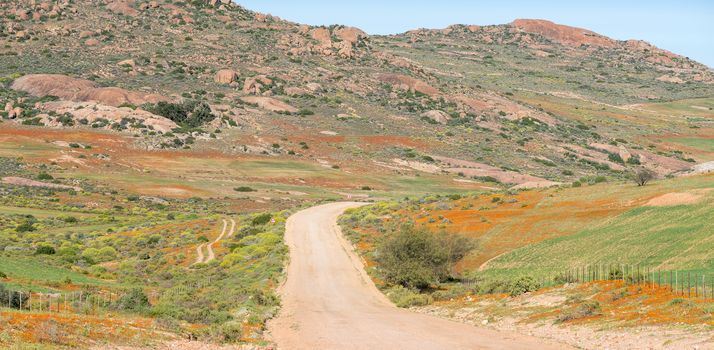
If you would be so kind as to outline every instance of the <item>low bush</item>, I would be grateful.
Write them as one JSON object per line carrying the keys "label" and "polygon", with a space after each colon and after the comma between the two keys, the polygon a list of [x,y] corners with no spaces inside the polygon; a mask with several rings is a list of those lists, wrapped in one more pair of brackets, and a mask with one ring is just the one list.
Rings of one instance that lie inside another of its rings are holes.
{"label": "low bush", "polygon": [[119,310],[142,311],[147,309],[151,306],[148,298],[146,294],[139,288],[133,288],[126,294],[122,295],[119,299],[115,304],[114,307]]}
{"label": "low bush", "polygon": [[530,292],[535,291],[540,288],[540,284],[532,277],[528,276],[524,276],[517,279],[510,284],[509,289],[509,294],[512,296],[516,296]]}
{"label": "low bush", "polygon": [[239,187],[234,188],[234,191],[239,192],[253,192],[258,191],[250,187],[246,186],[241,186]]}
{"label": "low bush", "polygon": [[431,304],[433,300],[431,296],[427,294],[421,294],[418,290],[414,290],[406,288],[402,286],[395,286],[385,291],[386,296],[398,307],[402,308],[406,308],[414,306],[423,306]]}
{"label": "low bush", "polygon": [[42,245],[36,248],[35,255],[54,255],[56,252],[55,248],[51,246],[46,245]]}
{"label": "low bush", "polygon": [[252,225],[257,226],[267,224],[272,219],[272,215],[269,213],[263,213],[254,217],[252,221]]}
{"label": "low bush", "polygon": [[141,107],[147,111],[167,118],[175,122],[179,125],[185,128],[196,128],[216,118],[216,116],[212,114],[210,107],[206,103],[193,100],[188,100],[182,103],[173,103],[161,101],[155,104],[147,104]]}
{"label": "low bush", "polygon": [[597,315],[600,313],[600,304],[596,301],[587,301],[568,311],[564,312],[556,318],[556,323],[561,323],[586,317]]}

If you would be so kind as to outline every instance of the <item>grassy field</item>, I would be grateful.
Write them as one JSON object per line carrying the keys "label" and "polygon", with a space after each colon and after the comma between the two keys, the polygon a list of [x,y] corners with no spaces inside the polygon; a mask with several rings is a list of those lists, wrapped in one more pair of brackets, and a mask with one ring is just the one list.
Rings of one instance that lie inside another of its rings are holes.
{"label": "grassy field", "polygon": [[711,219],[714,215],[714,208],[711,204],[711,196],[702,203],[694,205],[680,205],[661,207],[639,207],[610,219],[593,228],[586,229],[575,234],[544,241],[515,250],[495,259],[489,263],[488,273],[496,275],[538,275],[544,273],[554,275],[571,267],[602,264],[618,264],[639,265],[662,270],[681,270],[714,273],[714,262],[708,257],[714,245],[714,237],[711,233]]}
{"label": "grassy field", "polygon": [[714,208],[711,204],[714,198],[714,175],[708,174],[655,181],[642,188],[628,182],[584,184],[576,187],[565,186],[551,189],[473,193],[450,196],[433,195],[414,199],[384,202],[348,211],[341,220],[343,227],[365,258],[370,269],[379,283],[379,270],[375,269],[376,247],[384,235],[409,222],[435,231],[470,237],[478,243],[476,248],[456,265],[456,271],[462,275],[490,280],[511,281],[527,276],[549,281],[567,269],[598,264],[618,264],[639,265],[653,269],[714,273],[714,266],[706,254],[714,245],[710,230],[710,218],[714,216]]}
{"label": "grassy field", "polygon": [[667,140],[671,142],[677,143],[685,146],[695,148],[707,152],[714,152],[714,138],[694,137],[683,137],[681,138],[668,138]]}
{"label": "grassy field", "polygon": [[106,285],[111,283],[111,282],[93,278],[87,275],[70,270],[50,265],[45,262],[41,258],[25,257],[20,257],[6,253],[0,256],[0,271],[8,275],[8,278],[15,280],[27,281],[26,285],[31,286],[33,281],[41,281],[44,283],[64,283],[68,278],[72,283],[94,285]]}

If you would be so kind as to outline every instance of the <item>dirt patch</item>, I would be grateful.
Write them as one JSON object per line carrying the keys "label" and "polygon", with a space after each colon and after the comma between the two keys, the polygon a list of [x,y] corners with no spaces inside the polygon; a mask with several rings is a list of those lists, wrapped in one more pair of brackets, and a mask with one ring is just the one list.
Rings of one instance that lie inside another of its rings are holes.
{"label": "dirt patch", "polygon": [[666,206],[673,206],[678,205],[695,204],[702,200],[703,196],[699,194],[684,192],[682,193],[669,193],[655,197],[650,200],[646,203],[646,206],[653,206],[657,207]]}

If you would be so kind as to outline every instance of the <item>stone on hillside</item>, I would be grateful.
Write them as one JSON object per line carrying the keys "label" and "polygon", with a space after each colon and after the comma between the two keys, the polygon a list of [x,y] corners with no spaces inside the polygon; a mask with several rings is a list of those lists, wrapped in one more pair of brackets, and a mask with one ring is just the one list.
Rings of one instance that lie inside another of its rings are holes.
{"label": "stone on hillside", "polygon": [[273,83],[272,79],[268,78],[264,75],[258,75],[258,76],[246,78],[243,88],[243,92],[245,93],[259,95],[262,93],[262,87],[270,85]]}
{"label": "stone on hillside", "polygon": [[129,66],[133,68],[136,66],[135,61],[132,59],[128,59],[121,61],[117,63],[117,65],[122,66]]}
{"label": "stone on hillside", "polygon": [[91,31],[81,31],[79,34],[79,38],[82,39],[94,36],[95,33]]}
{"label": "stone on hillside", "polygon": [[98,39],[92,38],[85,41],[85,45],[90,46],[97,46],[101,43],[97,40]]}
{"label": "stone on hillside", "polygon": [[234,82],[238,77],[239,76],[237,72],[231,69],[224,69],[217,71],[215,75],[214,80],[216,83],[225,84],[229,84]]}
{"label": "stone on hillside", "polygon": [[323,89],[323,87],[318,83],[309,83],[305,85],[305,87],[306,89],[313,93],[321,92]]}
{"label": "stone on hillside", "polygon": [[450,118],[448,114],[442,111],[436,110],[430,110],[430,111],[423,113],[422,116],[430,119],[436,122],[443,124],[447,123]]}
{"label": "stone on hillside", "polygon": [[99,87],[92,81],[56,74],[29,74],[14,80],[11,86],[12,89],[26,92],[35,96],[56,96],[62,99],[72,101],[94,101],[103,104],[113,106],[118,106],[127,103],[136,105],[140,105],[146,103],[154,103],[169,100],[166,98],[156,94],[148,94],[131,91],[115,87]]}
{"label": "stone on hillside", "polygon": [[369,36],[363,31],[357,28],[353,27],[341,27],[343,28],[338,28],[333,31],[333,34],[337,36],[341,40],[349,43],[354,46],[357,43],[361,40]]}

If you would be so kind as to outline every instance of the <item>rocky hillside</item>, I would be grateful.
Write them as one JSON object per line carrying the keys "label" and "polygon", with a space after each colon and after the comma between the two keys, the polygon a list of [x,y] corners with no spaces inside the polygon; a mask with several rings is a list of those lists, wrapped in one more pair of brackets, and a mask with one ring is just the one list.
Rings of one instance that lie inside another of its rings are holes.
{"label": "rocky hillside", "polygon": [[[589,31],[540,20],[517,20],[510,24],[490,26],[455,25],[443,30],[416,30],[392,36],[370,36],[356,28],[340,26],[314,27],[288,22],[274,16],[253,12],[225,0],[153,1],[135,0],[25,0],[0,3],[0,74],[4,86],[0,95],[5,117],[15,123],[63,128],[109,129],[138,135],[137,146],[149,148],[210,147],[224,152],[303,157],[316,160],[349,161],[367,168],[398,172],[426,172],[529,187],[547,185],[593,175],[622,177],[629,167],[643,165],[663,175],[686,172],[698,159],[684,151],[651,142],[651,135],[678,133],[711,127],[707,118],[693,122],[684,115],[664,116],[633,105],[714,96],[714,73],[710,68],[641,41],[617,41]],[[319,148],[306,147],[304,139],[332,137]],[[273,147],[280,141],[302,151]]]}

